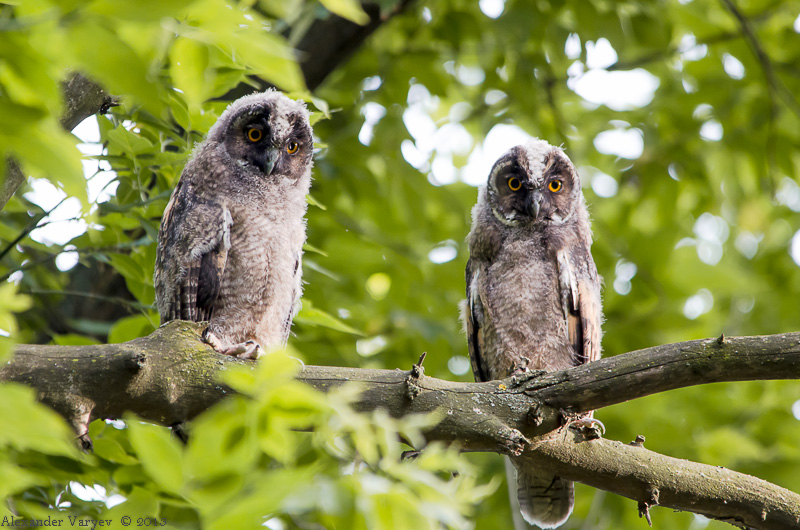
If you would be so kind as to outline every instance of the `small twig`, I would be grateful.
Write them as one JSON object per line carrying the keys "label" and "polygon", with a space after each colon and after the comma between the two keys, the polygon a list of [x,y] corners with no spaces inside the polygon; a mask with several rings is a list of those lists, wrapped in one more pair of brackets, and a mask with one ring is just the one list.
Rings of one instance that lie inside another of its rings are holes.
{"label": "small twig", "polygon": [[782,98],[788,107],[790,107],[794,113],[800,116],[800,104],[794,99],[794,95],[783,86],[776,74],[771,60],[761,44],[750,21],[732,0],[721,0],[724,5],[737,20],[740,26],[742,34],[747,41],[760,64],[767,83],[770,94],[770,98],[772,99],[773,92]]}
{"label": "small twig", "polygon": [[114,303],[131,307],[141,311],[152,309],[152,307],[141,303],[137,301],[126,300],[122,298],[105,296],[91,293],[77,291],[65,290],[30,289],[26,292],[29,294],[56,294],[89,298]]}
{"label": "small twig", "polygon": [[423,363],[427,355],[427,352],[423,352],[420,357],[417,364],[415,365],[418,366],[420,368],[422,368]]}
{"label": "small twig", "polygon": [[421,388],[418,385],[420,378],[424,376],[424,369],[422,365],[427,354],[427,352],[423,352],[420,357],[418,363],[414,364],[409,374],[406,378],[407,392],[408,397],[412,400],[418,396],[421,392]]}
{"label": "small twig", "polygon": [[[26,225],[22,232],[1,251],[0,252],[0,260],[2,260],[14,246],[27,236],[34,230],[39,227],[39,222],[48,216],[65,202],[68,197],[65,196],[62,200],[57,203],[53,208],[36,217]],[[44,226],[50,222],[41,224]]]}

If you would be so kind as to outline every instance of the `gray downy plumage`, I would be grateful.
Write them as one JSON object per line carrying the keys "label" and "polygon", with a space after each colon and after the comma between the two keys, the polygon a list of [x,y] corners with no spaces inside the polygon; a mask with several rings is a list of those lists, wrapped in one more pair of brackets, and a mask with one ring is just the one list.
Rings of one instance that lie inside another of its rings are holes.
{"label": "gray downy plumage", "polygon": [[271,90],[239,98],[229,106],[210,130],[206,140],[196,146],[166,207],[159,232],[155,273],[156,300],[162,323],[176,319],[209,322],[207,338],[218,351],[233,355],[254,356],[253,345],[272,346],[284,344],[289,336],[292,318],[297,311],[302,287],[302,249],[306,236],[306,198],[311,182],[313,139],[305,104],[290,99],[278,91]]}
{"label": "gray downy plumage", "polygon": [[[466,270],[467,298],[461,306],[475,379],[479,381],[501,379],[523,370],[559,370],[599,359],[602,317],[599,277],[591,254],[591,233],[589,219],[576,170],[562,150],[534,138],[526,144],[512,148],[497,160],[490,173],[487,184],[479,189],[478,201],[472,211],[472,226],[468,239],[470,255]],[[525,520],[542,528],[554,528],[564,523],[571,513],[574,503],[573,483],[536,470],[518,459],[510,458],[516,473],[516,491],[521,512]]]}

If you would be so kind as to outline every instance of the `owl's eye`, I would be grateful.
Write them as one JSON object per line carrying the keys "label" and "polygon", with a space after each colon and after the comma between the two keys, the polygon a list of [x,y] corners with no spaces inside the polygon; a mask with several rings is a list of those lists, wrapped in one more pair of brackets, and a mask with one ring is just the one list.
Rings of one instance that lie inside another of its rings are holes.
{"label": "owl's eye", "polygon": [[513,177],[508,180],[508,186],[510,190],[514,191],[518,191],[522,186],[521,180],[515,177]]}
{"label": "owl's eye", "polygon": [[549,183],[548,188],[551,192],[555,193],[559,192],[562,188],[562,181],[557,179],[553,180]]}
{"label": "owl's eye", "polygon": [[260,129],[254,128],[250,128],[247,132],[247,137],[250,141],[255,143],[256,142],[260,141],[262,137],[262,132]]}
{"label": "owl's eye", "polygon": [[298,143],[294,141],[290,141],[287,145],[286,150],[288,154],[292,154],[296,153],[299,147]]}

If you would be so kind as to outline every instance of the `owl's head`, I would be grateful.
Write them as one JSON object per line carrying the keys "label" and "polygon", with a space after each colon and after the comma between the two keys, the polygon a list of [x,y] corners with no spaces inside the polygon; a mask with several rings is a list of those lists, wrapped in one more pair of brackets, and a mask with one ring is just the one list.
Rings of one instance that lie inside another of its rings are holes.
{"label": "owl's head", "polygon": [[265,176],[276,175],[296,180],[305,176],[310,176],[313,146],[312,131],[308,117],[308,112],[304,104],[290,99],[280,92],[272,90],[261,93],[257,93],[245,96],[231,103],[208,133],[208,142],[223,146],[228,155],[240,165],[252,167]]}
{"label": "owl's head", "polygon": [[542,140],[533,139],[526,144],[513,147],[496,161],[490,173],[487,185],[487,197],[494,216],[504,224],[513,226],[532,225],[542,226],[563,224],[572,218],[576,211],[583,206],[581,191],[580,180],[572,163],[560,148],[553,146]]}

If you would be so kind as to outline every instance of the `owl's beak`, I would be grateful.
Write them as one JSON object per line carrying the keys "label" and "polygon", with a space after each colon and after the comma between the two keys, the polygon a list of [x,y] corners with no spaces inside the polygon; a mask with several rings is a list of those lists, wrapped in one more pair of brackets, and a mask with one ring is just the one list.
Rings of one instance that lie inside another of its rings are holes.
{"label": "owl's beak", "polygon": [[538,189],[533,191],[528,195],[527,208],[527,213],[536,220],[539,214],[543,197],[542,192]]}
{"label": "owl's beak", "polygon": [[278,149],[271,146],[265,150],[265,159],[264,163],[263,172],[267,175],[271,174],[278,157]]}

